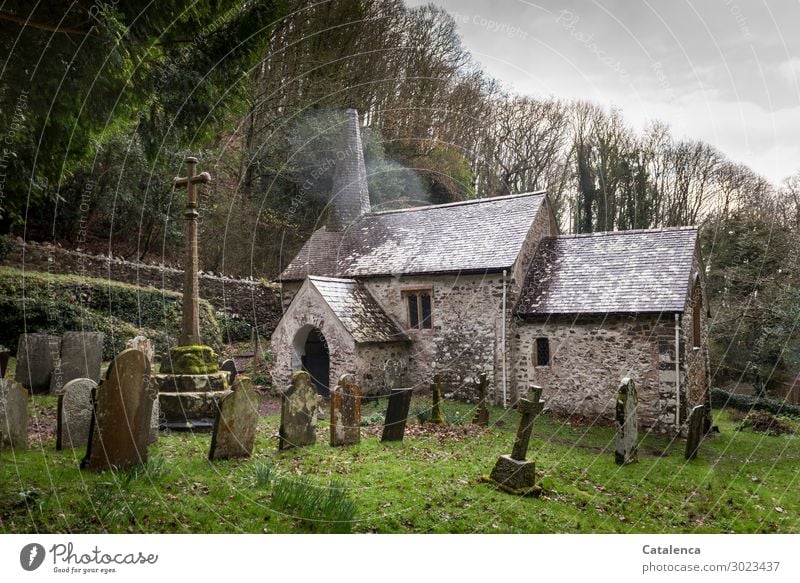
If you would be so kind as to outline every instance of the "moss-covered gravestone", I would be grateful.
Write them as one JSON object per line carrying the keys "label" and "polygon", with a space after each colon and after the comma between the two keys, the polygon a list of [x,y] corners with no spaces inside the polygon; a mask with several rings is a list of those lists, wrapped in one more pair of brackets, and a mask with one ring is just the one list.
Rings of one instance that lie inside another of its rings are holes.
{"label": "moss-covered gravestone", "polygon": [[638,439],[638,422],[637,418],[638,396],[634,381],[627,377],[622,379],[618,390],[616,402],[616,441],[615,460],[618,465],[626,465],[638,461],[637,447]]}
{"label": "moss-covered gravestone", "polygon": [[544,403],[540,398],[542,389],[539,387],[531,388],[530,395],[534,400],[520,399],[517,407],[521,417],[513,449],[511,455],[500,455],[488,479],[502,490],[517,495],[536,495],[541,491],[535,484],[535,463],[526,459],[533,422],[537,415],[542,411]]}
{"label": "moss-covered gravestone", "polygon": [[381,441],[383,442],[392,441],[402,441],[403,439],[409,411],[412,394],[412,388],[396,388],[391,391],[384,424]]}
{"label": "moss-covered gravestone", "polygon": [[361,389],[356,383],[353,375],[347,374],[341,376],[337,386],[331,391],[330,410],[330,446],[336,446],[360,443],[361,399]]}
{"label": "moss-covered gravestone", "polygon": [[279,450],[283,450],[313,444],[316,440],[317,409],[321,399],[316,390],[308,372],[304,371],[299,371],[294,373],[291,384],[281,394],[281,421],[279,431]]}
{"label": "moss-covered gravestone", "polygon": [[219,412],[215,421],[212,437],[209,458],[212,461],[216,460],[251,457],[253,450],[259,416],[259,411],[261,399],[250,378],[246,376],[239,376],[233,386],[232,393],[222,399]]}
{"label": "moss-covered gravestone", "polygon": [[693,408],[690,414],[688,422],[688,431],[685,452],[685,460],[691,460],[697,457],[697,454],[704,435],[704,423],[706,415],[705,408],[702,404]]}
{"label": "moss-covered gravestone", "polygon": [[28,414],[27,409],[28,393],[22,385],[9,379],[0,379],[0,450],[7,449],[18,451],[28,448]]}
{"label": "moss-covered gravestone", "polygon": [[111,363],[106,375],[95,391],[94,412],[86,455],[81,463],[81,468],[97,471],[114,468],[122,469],[145,463],[147,460],[153,398],[150,380],[150,365],[143,353],[133,349],[127,349],[118,355]]}
{"label": "moss-covered gravestone", "polygon": [[63,388],[63,393],[58,398],[56,450],[82,448],[87,446],[93,410],[92,403],[92,394],[98,385],[94,380],[87,378],[69,380]]}
{"label": "moss-covered gravestone", "polygon": [[434,381],[431,386],[432,402],[430,422],[435,424],[442,425],[446,423],[441,407],[442,395],[442,383],[440,375],[434,375]]}

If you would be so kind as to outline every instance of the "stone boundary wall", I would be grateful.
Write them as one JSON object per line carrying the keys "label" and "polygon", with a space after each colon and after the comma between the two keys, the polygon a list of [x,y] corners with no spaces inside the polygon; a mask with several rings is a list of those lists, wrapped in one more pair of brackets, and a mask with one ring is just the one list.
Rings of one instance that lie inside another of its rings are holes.
{"label": "stone boundary wall", "polygon": [[[24,242],[19,238],[9,240],[13,246],[0,265],[18,268],[23,268],[23,250],[25,270],[108,279],[138,286],[182,292],[184,273],[182,269],[161,265],[128,261],[120,258],[91,254],[65,249],[49,243]],[[199,279],[201,298],[205,299],[218,311],[230,315],[237,315],[249,323],[258,325],[261,333],[270,335],[282,315],[280,285],[253,280],[227,277],[201,272]]]}

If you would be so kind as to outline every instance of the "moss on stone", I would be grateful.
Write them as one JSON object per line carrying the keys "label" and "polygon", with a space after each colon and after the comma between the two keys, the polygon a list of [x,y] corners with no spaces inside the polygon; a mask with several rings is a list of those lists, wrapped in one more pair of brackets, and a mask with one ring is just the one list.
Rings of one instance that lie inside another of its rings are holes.
{"label": "moss on stone", "polygon": [[179,346],[170,350],[168,360],[162,364],[161,371],[163,373],[194,375],[198,375],[214,373],[218,371],[219,367],[216,354],[211,347],[202,345],[188,345],[186,346]]}

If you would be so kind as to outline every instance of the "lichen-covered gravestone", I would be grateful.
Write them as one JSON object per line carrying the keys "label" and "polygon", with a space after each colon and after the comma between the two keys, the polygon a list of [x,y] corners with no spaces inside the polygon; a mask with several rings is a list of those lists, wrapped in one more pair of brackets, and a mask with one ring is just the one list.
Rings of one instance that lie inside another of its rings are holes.
{"label": "lichen-covered gravestone", "polygon": [[253,449],[259,416],[260,396],[249,377],[245,376],[239,376],[233,386],[233,392],[222,399],[213,429],[209,459],[216,460],[251,457]]}
{"label": "lichen-covered gravestone", "polygon": [[336,446],[360,443],[361,399],[361,389],[356,383],[353,375],[345,374],[340,377],[338,384],[331,392],[330,413],[330,446]]}
{"label": "lichen-covered gravestone", "polygon": [[389,399],[381,440],[382,442],[393,441],[402,441],[409,411],[412,393],[412,388],[397,388],[392,390]]}
{"label": "lichen-covered gravestone", "polygon": [[705,408],[702,404],[693,408],[690,414],[688,422],[688,430],[685,453],[685,459],[690,460],[696,458],[701,443],[703,438],[703,433],[705,417]]}
{"label": "lichen-covered gravestone", "polygon": [[520,422],[511,455],[500,455],[488,479],[506,492],[521,495],[537,494],[539,490],[535,485],[535,465],[533,461],[526,460],[527,453],[534,420],[544,407],[544,403],[540,398],[542,391],[541,387],[533,387],[529,393],[533,400],[519,399],[518,410],[521,415]]}
{"label": "lichen-covered gravestone", "polygon": [[627,377],[622,379],[618,390],[616,402],[616,441],[615,460],[618,465],[626,465],[638,461],[637,447],[638,437],[638,423],[637,418],[638,396],[634,381]]}
{"label": "lichen-covered gravestone", "polygon": [[488,398],[488,383],[486,374],[481,374],[478,386],[478,393],[479,397],[478,404],[473,420],[473,424],[485,427],[488,426],[489,420],[489,411],[487,402]]}
{"label": "lichen-covered gravestone", "polygon": [[147,459],[153,401],[154,397],[150,382],[150,363],[141,351],[127,348],[113,360],[104,379],[96,389],[94,413],[87,452],[81,464],[82,468],[98,471],[111,468],[122,469],[145,463]]}
{"label": "lichen-covered gravestone", "polygon": [[26,449],[28,445],[28,414],[27,409],[28,393],[20,383],[0,378],[0,450],[7,449],[18,451]]}
{"label": "lichen-covered gravestone", "polygon": [[317,408],[321,398],[318,394],[308,372],[304,371],[299,371],[294,373],[290,386],[281,393],[281,422],[279,432],[279,451],[312,444],[316,441]]}
{"label": "lichen-covered gravestone", "polygon": [[51,335],[38,333],[36,334],[22,334],[19,339],[15,379],[32,393],[47,393],[50,389],[51,375],[60,353],[60,337]]}
{"label": "lichen-covered gravestone", "polygon": [[88,378],[96,382],[100,380],[100,371],[104,336],[102,332],[88,332],[68,331],[63,334],[60,345],[60,359],[51,376],[50,383],[50,393],[60,395],[68,382],[74,379]]}
{"label": "lichen-covered gravestone", "polygon": [[435,375],[433,384],[431,385],[432,403],[430,419],[430,422],[434,424],[445,425],[445,419],[441,408],[442,392],[442,383],[440,375]]}
{"label": "lichen-covered gravestone", "polygon": [[67,448],[82,448],[87,446],[89,435],[92,413],[92,391],[98,386],[94,380],[88,378],[72,379],[64,385],[62,393],[58,399],[57,430],[56,449],[61,450]]}

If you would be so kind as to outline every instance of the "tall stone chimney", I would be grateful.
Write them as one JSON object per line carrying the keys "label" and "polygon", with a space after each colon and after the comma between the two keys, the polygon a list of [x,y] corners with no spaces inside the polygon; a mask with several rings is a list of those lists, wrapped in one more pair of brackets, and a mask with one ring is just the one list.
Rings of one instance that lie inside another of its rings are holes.
{"label": "tall stone chimney", "polygon": [[357,111],[351,108],[345,111],[346,120],[335,155],[336,162],[326,226],[328,231],[340,232],[345,230],[361,216],[371,211],[364,158]]}

